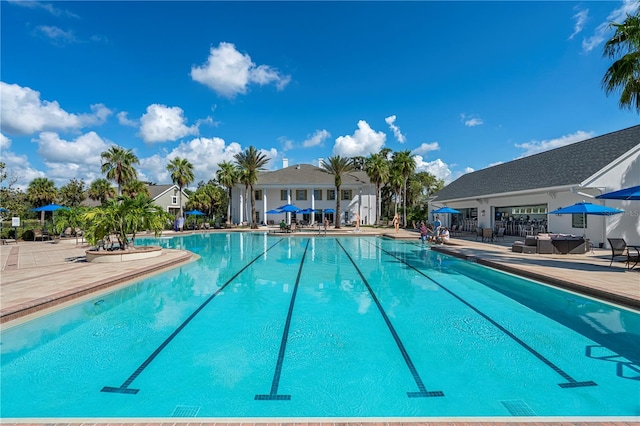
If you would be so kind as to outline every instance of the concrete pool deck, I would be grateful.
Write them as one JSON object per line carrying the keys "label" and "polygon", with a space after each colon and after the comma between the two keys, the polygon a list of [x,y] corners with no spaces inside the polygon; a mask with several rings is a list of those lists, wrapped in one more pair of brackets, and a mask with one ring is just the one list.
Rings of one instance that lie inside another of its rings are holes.
{"label": "concrete pool deck", "polygon": [[[19,242],[0,246],[0,323],[6,326],[84,296],[120,285],[125,285],[134,280],[190,261],[197,258],[189,251],[164,249],[162,255],[158,257],[114,264],[95,264],[85,262],[85,251],[90,247],[85,243],[76,243],[76,239],[65,239],[57,243],[47,242]],[[616,262],[610,267],[610,250],[598,249],[583,255],[545,255],[514,253],[510,251],[512,237],[495,244],[476,241],[474,236],[452,238],[452,245],[432,246],[435,250],[533,278],[634,308],[640,310],[640,265],[633,270],[627,270],[623,262]],[[183,424],[199,425],[206,424],[222,426],[228,424],[289,426],[310,425],[331,425],[344,426],[359,425],[374,426],[475,424],[473,425],[516,424],[627,425],[640,424],[640,418],[578,418],[572,419],[556,418],[537,418],[457,419],[393,419],[363,419],[359,422],[352,419],[301,420],[295,419],[200,419],[192,418],[144,419],[0,419],[1,424],[152,424],[156,425]],[[401,230],[397,233],[387,228],[376,229],[363,227],[357,234],[353,228],[330,229],[326,236],[350,235],[355,236],[383,235],[390,238],[412,240],[419,244],[418,234],[414,231]],[[296,236],[309,236],[318,233],[316,229],[294,234]],[[269,231],[266,227],[258,232]]]}

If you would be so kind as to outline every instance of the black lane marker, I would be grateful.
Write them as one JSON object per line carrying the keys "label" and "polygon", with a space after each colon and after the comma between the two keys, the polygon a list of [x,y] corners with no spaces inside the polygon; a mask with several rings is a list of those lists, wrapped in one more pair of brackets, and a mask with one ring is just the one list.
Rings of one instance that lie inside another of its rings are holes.
{"label": "black lane marker", "polygon": [[338,244],[342,249],[349,259],[354,267],[357,271],[368,290],[371,296],[383,318],[395,341],[419,390],[418,392],[407,392],[407,396],[410,398],[427,397],[433,397],[444,396],[443,391],[428,391],[403,344],[377,297],[359,268],[342,244],[337,240],[336,240]]}
{"label": "black lane marker", "polygon": [[225,288],[230,283],[251,265],[266,253],[282,241],[284,239],[280,239],[247,264],[227,281],[213,294],[200,305],[174,332],[148,357],[120,387],[114,387],[106,386],[101,389],[101,392],[119,393],[128,394],[137,394],[140,389],[132,389],[128,387],[144,370],[155,358],[198,313]]}
{"label": "black lane marker", "polygon": [[557,384],[563,388],[571,388],[591,386],[598,386],[594,381],[583,381],[579,382],[574,379],[568,374],[554,364],[537,351],[494,320],[466,301],[459,296],[442,285],[412,265],[408,263],[399,257],[377,245],[370,243],[385,253],[395,258],[402,263],[406,265],[420,274],[454,297],[481,316],[522,346],[537,358],[565,379],[568,382]]}
{"label": "black lane marker", "polygon": [[269,394],[256,394],[254,400],[290,400],[292,395],[282,394],[278,394],[278,390],[286,348],[291,320],[302,270],[310,240],[308,238],[300,264],[291,299],[288,311],[282,338],[279,352],[272,382],[271,390]]}

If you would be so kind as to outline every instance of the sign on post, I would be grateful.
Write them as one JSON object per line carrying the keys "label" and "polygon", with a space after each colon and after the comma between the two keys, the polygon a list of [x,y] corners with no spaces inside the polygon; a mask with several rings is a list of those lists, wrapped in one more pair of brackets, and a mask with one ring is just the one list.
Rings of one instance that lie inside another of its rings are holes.
{"label": "sign on post", "polygon": [[12,227],[20,227],[20,217],[12,217]]}

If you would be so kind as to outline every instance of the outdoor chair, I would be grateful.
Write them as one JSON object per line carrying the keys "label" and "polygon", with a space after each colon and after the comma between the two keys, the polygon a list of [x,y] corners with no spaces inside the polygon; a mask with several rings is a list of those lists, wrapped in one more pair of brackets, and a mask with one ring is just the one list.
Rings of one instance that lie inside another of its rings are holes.
{"label": "outdoor chair", "polygon": [[49,237],[48,231],[46,231],[42,229],[35,229],[33,230],[34,236],[34,241],[35,241],[39,240],[44,241],[46,237],[47,240]]}
{"label": "outdoor chair", "polygon": [[616,257],[623,257],[628,268],[632,267],[630,262],[635,261],[634,267],[636,266],[639,260],[640,255],[638,253],[634,254],[630,252],[626,242],[623,238],[607,238],[608,241],[611,247],[612,252],[610,265],[611,267],[613,262]]}
{"label": "outdoor chair", "polygon": [[483,240],[483,229],[479,227],[477,227],[476,230],[476,242],[479,238]]}
{"label": "outdoor chair", "polygon": [[499,228],[498,229],[498,230],[494,237],[496,241],[501,238],[504,242],[505,238],[504,236],[505,232],[505,228],[501,228],[503,227]]}

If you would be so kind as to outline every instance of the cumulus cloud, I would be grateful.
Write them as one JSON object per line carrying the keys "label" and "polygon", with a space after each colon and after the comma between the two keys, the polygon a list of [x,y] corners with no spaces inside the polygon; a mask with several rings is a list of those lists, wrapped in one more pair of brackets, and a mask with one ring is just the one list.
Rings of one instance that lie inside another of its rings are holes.
{"label": "cumulus cloud", "polygon": [[465,126],[469,127],[473,127],[478,126],[484,124],[483,120],[475,114],[468,115],[462,112],[461,116],[461,120],[464,124]]}
{"label": "cumulus cloud", "polygon": [[180,138],[191,135],[197,135],[199,132],[198,127],[195,125],[189,127],[185,124],[186,120],[183,115],[183,110],[179,107],[169,107],[165,105],[153,104],[147,107],[147,112],[140,118],[140,135],[145,142],[149,143],[170,141],[174,141]]}
{"label": "cumulus cloud", "polygon": [[92,114],[77,114],[69,113],[62,109],[56,101],[44,101],[40,99],[40,93],[27,87],[22,87],[16,84],[8,84],[4,82],[0,82],[0,127],[4,133],[25,135],[42,131],[57,130],[76,130],[84,127],[102,124],[112,112],[102,104],[91,105]]}
{"label": "cumulus cloud", "polygon": [[307,139],[302,143],[304,148],[322,145],[324,141],[330,137],[331,135],[327,130],[323,129],[324,130],[316,130],[312,135],[308,135]]}
{"label": "cumulus cloud", "polygon": [[583,51],[589,52],[604,42],[608,37],[608,33],[612,32],[610,25],[611,22],[622,23],[626,18],[628,14],[634,14],[638,7],[637,0],[623,0],[622,4],[608,15],[605,21],[599,24],[596,28],[593,35],[583,40],[582,45]]}
{"label": "cumulus cloud", "polygon": [[416,172],[427,172],[435,176],[436,178],[441,179],[447,184],[454,180],[452,172],[450,169],[450,166],[445,163],[440,159],[437,159],[433,161],[424,161],[424,158],[420,155],[415,155],[414,157],[416,164]]}
{"label": "cumulus cloud", "polygon": [[361,156],[367,156],[372,153],[379,152],[384,145],[386,140],[386,134],[383,132],[377,132],[372,129],[366,121],[360,120],[358,123],[358,128],[353,135],[341,136],[336,139],[332,154],[346,157]]}
{"label": "cumulus cloud", "polygon": [[277,138],[280,143],[283,151],[288,151],[294,148],[294,141],[284,136]]}
{"label": "cumulus cloud", "polygon": [[399,143],[404,143],[406,140],[405,136],[400,131],[399,127],[394,124],[396,120],[396,117],[397,116],[393,115],[386,118],[385,117],[385,122],[387,123],[394,134],[394,136]]}
{"label": "cumulus cloud", "polygon": [[440,149],[438,142],[434,142],[430,143],[423,143],[418,147],[411,151],[412,154],[417,155],[424,155],[428,153],[428,152],[435,151]]}
{"label": "cumulus cloud", "polygon": [[[215,172],[219,169],[218,164],[224,161],[233,162],[235,155],[243,151],[239,143],[235,142],[227,143],[222,139],[217,137],[211,138],[200,137],[181,143],[171,151],[140,159],[140,179],[160,183],[170,182],[171,178],[166,169],[168,162],[177,157],[186,158],[194,165],[194,186],[200,181],[206,181],[215,178]],[[268,168],[279,154],[276,149],[258,150],[272,160],[267,164]]]}
{"label": "cumulus cloud", "polygon": [[593,132],[577,131],[569,135],[565,135],[555,139],[539,141],[534,140],[520,144],[515,144],[516,147],[522,149],[524,152],[518,158],[525,157],[545,151],[589,139],[593,137]]}
{"label": "cumulus cloud", "polygon": [[11,145],[11,141],[8,137],[1,133],[0,134],[0,151],[2,151],[8,149],[9,149],[10,145]]}
{"label": "cumulus cloud", "polygon": [[118,121],[121,125],[133,127],[137,127],[139,123],[135,120],[132,120],[128,118],[128,113],[123,111],[117,114]]}
{"label": "cumulus cloud", "polygon": [[575,21],[573,33],[569,37],[569,39],[572,39],[578,34],[582,31],[588,19],[589,12],[588,8],[584,10],[579,10],[573,17]]}
{"label": "cumulus cloud", "polygon": [[99,136],[94,132],[90,132],[80,135],[74,140],[69,141],[62,138],[55,132],[43,132],[34,140],[38,145],[38,153],[43,159],[45,163],[51,164],[55,163],[85,165],[100,169],[101,164],[100,153],[107,150],[112,144]]}
{"label": "cumulus cloud", "polygon": [[253,83],[261,85],[275,84],[278,90],[282,90],[291,80],[290,76],[281,74],[278,70],[267,65],[256,66],[249,55],[240,53],[232,43],[222,42],[216,47],[211,47],[207,62],[200,66],[192,66],[191,71],[191,76],[193,80],[201,83],[213,89],[218,95],[229,98],[233,98],[238,94],[246,94],[249,84]]}

